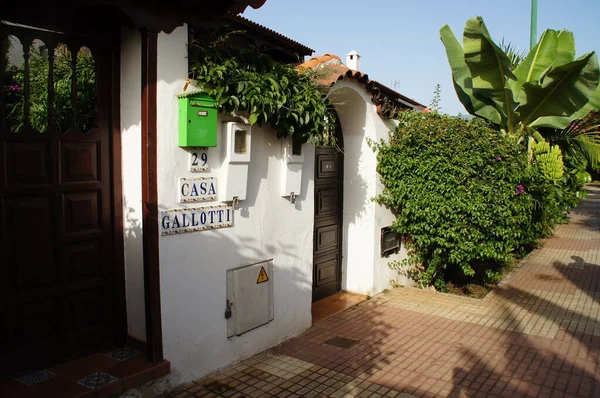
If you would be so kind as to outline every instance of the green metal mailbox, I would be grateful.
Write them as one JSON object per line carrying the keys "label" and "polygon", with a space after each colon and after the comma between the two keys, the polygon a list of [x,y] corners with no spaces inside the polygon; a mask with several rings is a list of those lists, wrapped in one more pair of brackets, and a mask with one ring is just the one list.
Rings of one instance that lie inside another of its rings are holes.
{"label": "green metal mailbox", "polygon": [[213,147],[217,146],[217,106],[215,100],[203,93],[194,93],[178,96],[179,106],[179,147]]}

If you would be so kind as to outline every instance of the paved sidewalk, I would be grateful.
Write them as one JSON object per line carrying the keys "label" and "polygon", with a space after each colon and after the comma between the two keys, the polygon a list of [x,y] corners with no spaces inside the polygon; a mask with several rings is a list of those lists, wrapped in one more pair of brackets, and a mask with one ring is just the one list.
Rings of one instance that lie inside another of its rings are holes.
{"label": "paved sidewalk", "polygon": [[318,323],[308,331],[270,350],[210,375],[173,392],[176,397],[411,397],[600,397],[600,186],[589,186],[590,196],[571,215],[571,223],[559,226],[554,237],[546,241],[543,247],[533,252],[495,289],[482,300],[478,300],[411,288],[398,288]]}

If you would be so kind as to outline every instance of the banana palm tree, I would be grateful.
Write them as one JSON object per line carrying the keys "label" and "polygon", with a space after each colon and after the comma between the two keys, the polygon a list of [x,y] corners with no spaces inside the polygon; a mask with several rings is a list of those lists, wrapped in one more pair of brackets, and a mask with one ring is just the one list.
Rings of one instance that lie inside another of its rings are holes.
{"label": "banana palm tree", "polygon": [[440,31],[441,39],[445,46],[457,95],[469,113],[486,119],[496,124],[507,133],[530,137],[539,127],[565,129],[572,121],[584,117],[590,110],[600,108],[600,89],[598,85],[600,74],[596,53],[590,52],[576,59],[573,33],[566,31],[546,30],[537,45],[532,48],[523,61],[516,65],[502,48],[493,41],[481,17],[468,19],[463,34],[463,46],[458,41],[447,24]]}

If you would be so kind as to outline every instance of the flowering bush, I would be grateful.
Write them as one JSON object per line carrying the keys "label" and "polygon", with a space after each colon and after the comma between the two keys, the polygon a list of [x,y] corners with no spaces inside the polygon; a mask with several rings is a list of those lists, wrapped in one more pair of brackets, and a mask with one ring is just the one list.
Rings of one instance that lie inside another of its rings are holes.
{"label": "flowering bush", "polygon": [[376,200],[394,211],[397,218],[392,228],[406,237],[409,259],[394,265],[408,270],[410,276],[421,285],[433,285],[442,290],[448,275],[459,275],[484,281],[494,274],[498,268],[509,261],[516,250],[536,239],[531,230],[532,199],[528,192],[527,160],[526,151],[512,136],[504,135],[489,127],[481,120],[468,121],[443,115],[408,112],[401,115],[397,129],[391,133],[389,143],[383,142],[374,145],[379,159],[377,169],[385,189]]}

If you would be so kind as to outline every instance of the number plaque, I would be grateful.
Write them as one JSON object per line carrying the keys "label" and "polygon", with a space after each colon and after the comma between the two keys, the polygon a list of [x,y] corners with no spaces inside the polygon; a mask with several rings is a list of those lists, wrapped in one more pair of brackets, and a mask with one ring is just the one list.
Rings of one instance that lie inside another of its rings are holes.
{"label": "number plaque", "polygon": [[209,171],[208,152],[208,148],[195,148],[190,153],[190,171],[196,171],[194,172],[203,171]]}

